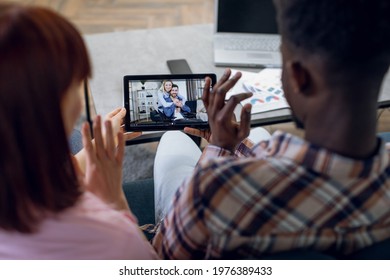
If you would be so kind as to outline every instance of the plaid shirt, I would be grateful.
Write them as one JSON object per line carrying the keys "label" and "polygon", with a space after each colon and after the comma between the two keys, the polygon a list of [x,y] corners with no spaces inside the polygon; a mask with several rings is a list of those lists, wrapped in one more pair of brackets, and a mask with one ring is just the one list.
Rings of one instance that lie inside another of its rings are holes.
{"label": "plaid shirt", "polygon": [[389,153],[383,141],[376,155],[366,160],[356,160],[339,155],[311,144],[300,138],[281,132],[275,132],[269,141],[260,143],[252,147],[251,143],[242,143],[234,155],[224,149],[210,145],[206,147],[195,171],[191,178],[180,187],[176,194],[173,207],[161,225],[153,241],[154,247],[162,258],[183,259],[222,258],[232,254],[236,257],[258,257],[263,254],[302,248],[308,248],[318,250],[334,250],[347,254],[390,237],[390,180]]}

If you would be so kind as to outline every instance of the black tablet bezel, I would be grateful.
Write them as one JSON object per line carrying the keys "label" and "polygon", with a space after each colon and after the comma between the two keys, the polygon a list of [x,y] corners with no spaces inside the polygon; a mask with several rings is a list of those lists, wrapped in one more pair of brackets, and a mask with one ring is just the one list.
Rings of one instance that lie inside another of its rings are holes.
{"label": "black tablet bezel", "polygon": [[188,79],[204,79],[208,76],[211,80],[212,84],[211,86],[215,85],[216,81],[216,75],[213,73],[201,73],[197,74],[161,74],[139,75],[124,75],[123,80],[124,106],[126,110],[125,123],[125,127],[126,131],[153,131],[176,130],[182,130],[186,127],[192,127],[201,129],[205,129],[209,128],[208,123],[195,123],[189,124],[172,123],[163,125],[156,123],[156,126],[141,127],[143,128],[131,126],[130,111],[130,100],[129,83],[130,81],[151,80],[164,80],[171,79],[169,80]]}

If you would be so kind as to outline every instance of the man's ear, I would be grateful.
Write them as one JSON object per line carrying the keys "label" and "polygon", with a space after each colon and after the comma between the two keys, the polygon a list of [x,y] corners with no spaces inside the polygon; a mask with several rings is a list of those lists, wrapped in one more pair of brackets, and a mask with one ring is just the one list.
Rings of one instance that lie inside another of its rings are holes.
{"label": "man's ear", "polygon": [[290,84],[292,88],[292,90],[296,93],[308,94],[307,90],[309,87],[311,82],[311,78],[309,73],[305,67],[299,62],[295,61],[289,61],[291,62],[287,62],[287,69],[289,72]]}

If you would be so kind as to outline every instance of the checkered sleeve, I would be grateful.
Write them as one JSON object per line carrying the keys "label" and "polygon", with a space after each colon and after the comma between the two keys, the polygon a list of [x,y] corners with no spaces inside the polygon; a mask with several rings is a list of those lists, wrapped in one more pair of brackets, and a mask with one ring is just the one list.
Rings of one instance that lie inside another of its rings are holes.
{"label": "checkered sleeve", "polygon": [[249,139],[247,138],[242,141],[237,147],[234,153],[230,151],[214,145],[210,145],[206,146],[199,161],[199,163],[205,162],[209,160],[209,159],[213,159],[217,157],[223,157],[235,155],[237,157],[243,157],[254,156],[252,149],[254,147],[254,143]]}

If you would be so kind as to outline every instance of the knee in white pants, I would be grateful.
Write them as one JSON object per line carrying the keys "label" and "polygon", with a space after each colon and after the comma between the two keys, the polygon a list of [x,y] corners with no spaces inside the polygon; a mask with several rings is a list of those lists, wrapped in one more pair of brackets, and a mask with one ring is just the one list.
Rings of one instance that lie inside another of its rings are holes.
{"label": "knee in white pants", "polygon": [[271,134],[265,129],[261,127],[257,127],[252,129],[251,129],[248,137],[253,143],[257,143],[263,141],[269,140],[271,138]]}
{"label": "knee in white pants", "polygon": [[199,148],[192,139],[185,134],[179,131],[169,131],[162,136],[157,151],[154,164],[154,180],[155,206],[156,222],[158,222],[164,217],[172,203],[173,198],[176,191],[184,180],[191,175],[200,157],[201,153]]}

